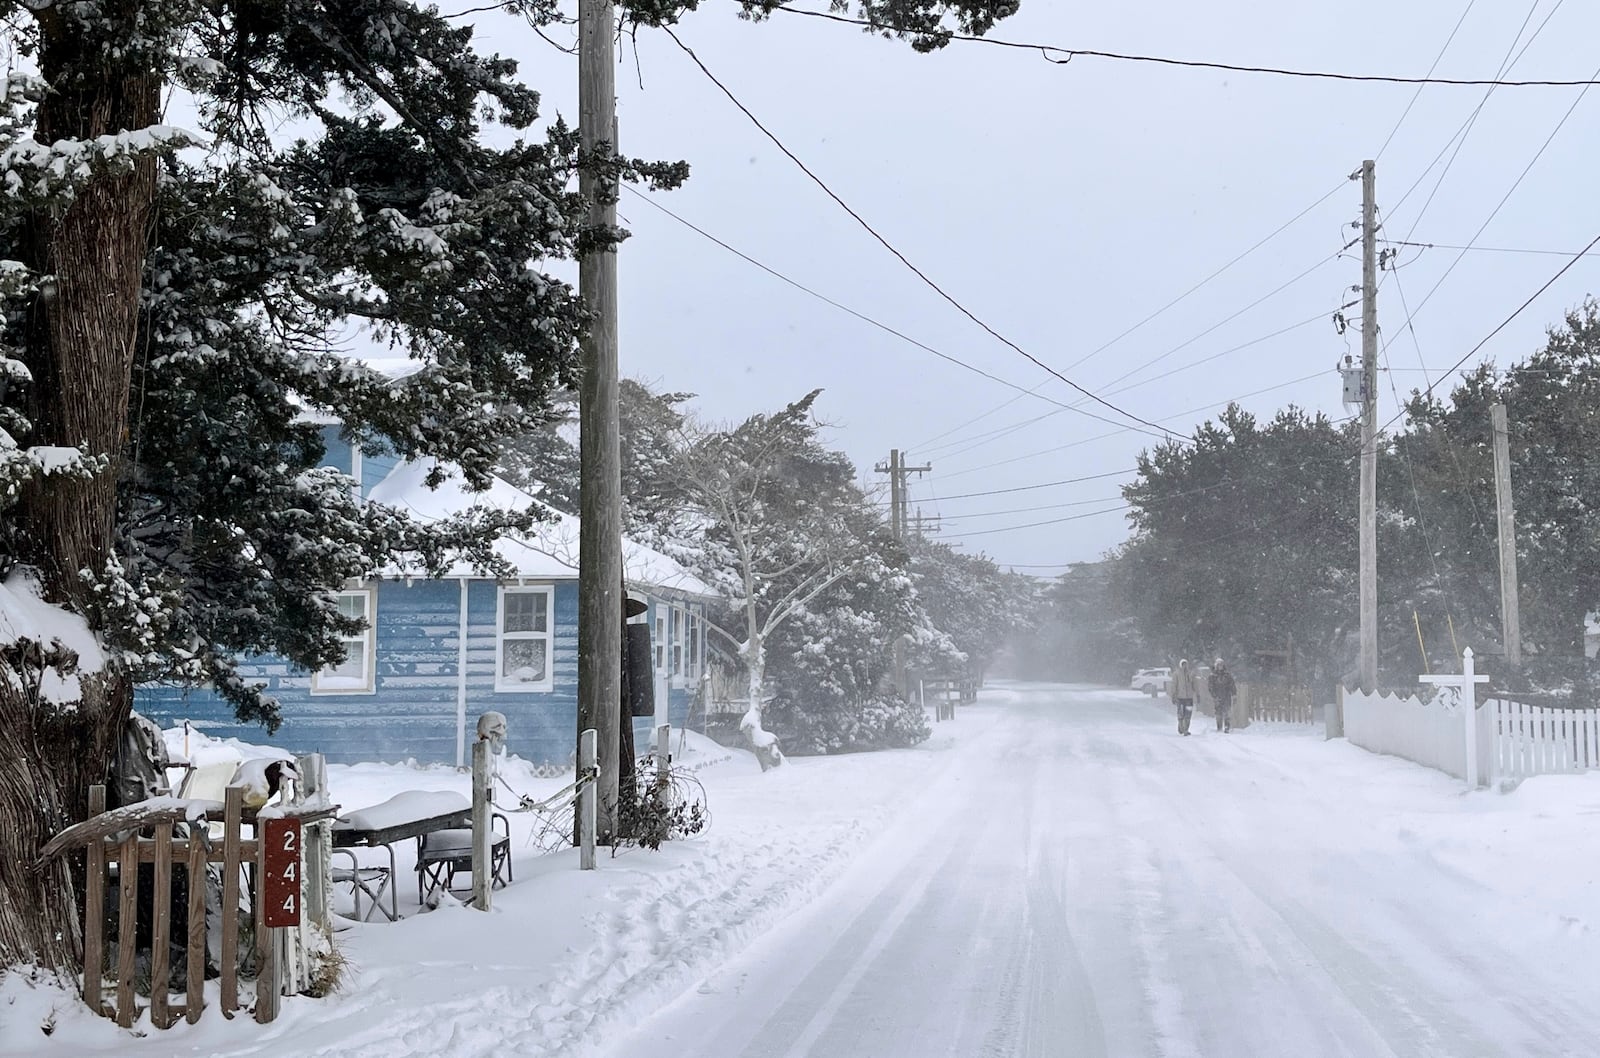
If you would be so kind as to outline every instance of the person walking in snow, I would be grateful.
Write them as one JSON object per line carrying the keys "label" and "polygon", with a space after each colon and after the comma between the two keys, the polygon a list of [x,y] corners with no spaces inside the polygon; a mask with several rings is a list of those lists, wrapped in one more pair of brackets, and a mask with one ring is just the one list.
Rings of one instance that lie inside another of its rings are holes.
{"label": "person walking in snow", "polygon": [[1208,691],[1212,699],[1218,731],[1231,732],[1231,708],[1237,693],[1237,686],[1234,677],[1227,669],[1223,659],[1219,657],[1215,660],[1207,680]]}
{"label": "person walking in snow", "polygon": [[1187,736],[1190,732],[1190,723],[1197,694],[1197,680],[1187,659],[1182,659],[1173,674],[1170,686],[1170,696],[1177,708],[1179,734]]}

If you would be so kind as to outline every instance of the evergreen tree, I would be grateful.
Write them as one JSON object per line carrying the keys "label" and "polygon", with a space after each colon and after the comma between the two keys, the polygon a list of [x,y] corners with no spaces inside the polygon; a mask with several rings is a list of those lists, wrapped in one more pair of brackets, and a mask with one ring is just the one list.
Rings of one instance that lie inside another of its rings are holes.
{"label": "evergreen tree", "polygon": [[[0,347],[0,573],[9,601],[0,621],[0,752],[15,763],[0,792],[0,961],[71,966],[77,925],[66,868],[30,869],[42,840],[82,814],[88,784],[103,778],[138,680],[211,681],[245,717],[276,722],[276,704],[234,674],[236,653],[269,650],[311,669],[341,657],[342,620],[329,593],[395,563],[436,572],[455,554],[489,565],[493,535],[526,517],[479,511],[436,525],[352,500],[349,481],[318,468],[323,446],[306,410],[339,420],[360,444],[449,461],[474,485],[485,482],[504,438],[536,425],[552,390],[571,381],[583,311],[571,288],[531,266],[615,240],[620,233],[582,230],[583,205],[568,189],[580,163],[670,186],[685,167],[578,158],[575,134],[558,122],[540,127],[537,94],[516,81],[514,63],[472,51],[471,32],[403,0],[109,1],[91,4],[0,3],[9,44],[36,64],[36,75],[9,78],[1,123],[8,189],[0,204],[4,326]],[[404,351],[416,370],[397,380],[345,358],[339,346],[354,327]],[[171,90],[193,101],[199,125],[186,133],[159,124],[162,94]],[[295,142],[274,143],[268,128],[288,116],[307,131]],[[70,629],[85,626],[98,636],[92,649],[75,649]],[[487,146],[486,123],[511,130],[509,146]]]}

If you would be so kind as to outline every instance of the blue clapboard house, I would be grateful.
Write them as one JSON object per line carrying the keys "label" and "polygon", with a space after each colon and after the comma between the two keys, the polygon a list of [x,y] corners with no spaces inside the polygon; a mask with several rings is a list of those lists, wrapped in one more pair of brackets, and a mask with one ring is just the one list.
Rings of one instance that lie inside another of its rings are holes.
{"label": "blue clapboard house", "polygon": [[[237,723],[230,704],[207,688],[151,684],[138,690],[135,707],[165,728],[187,722],[211,737],[264,742],[299,753],[322,751],[330,762],[397,761],[465,765],[478,715],[491,710],[506,714],[511,752],[539,764],[565,768],[572,760],[576,738],[578,644],[578,519],[559,513],[530,535],[502,538],[495,548],[517,574],[502,581],[477,575],[464,565],[441,579],[407,576],[404,570],[344,588],[337,601],[348,615],[366,620],[366,630],[348,640],[348,660],[318,673],[299,670],[280,657],[260,656],[243,660],[240,674],[280,701],[284,722],[270,739],[261,727]],[[656,722],[683,725],[706,662],[705,612],[712,591],[666,555],[625,540],[624,563],[629,595],[649,605],[639,620],[651,625],[657,716],[635,720],[641,753]],[[433,519],[483,504],[525,508],[535,500],[499,479],[487,492],[467,493],[456,476],[435,490],[423,483],[433,463],[367,456],[332,424],[326,424],[327,464],[349,476],[362,497]]]}

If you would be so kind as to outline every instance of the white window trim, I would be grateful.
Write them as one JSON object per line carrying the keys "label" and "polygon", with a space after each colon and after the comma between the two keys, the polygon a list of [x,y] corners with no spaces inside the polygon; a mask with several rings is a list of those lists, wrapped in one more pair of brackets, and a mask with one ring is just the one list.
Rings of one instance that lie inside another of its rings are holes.
{"label": "white window trim", "polygon": [[[555,648],[555,617],[554,612],[555,588],[552,583],[521,581],[514,585],[502,585],[498,588],[495,625],[495,680],[494,689],[496,693],[546,693],[554,690]],[[546,671],[544,680],[537,683],[508,683],[503,680],[504,645],[506,638],[504,631],[505,599],[508,594],[544,593],[546,600],[546,630],[542,633],[515,633],[514,639],[544,639],[546,643]]]}
{"label": "white window trim", "polygon": [[668,661],[668,670],[674,686],[680,688],[685,685],[686,669],[688,658],[686,647],[687,643],[687,609],[681,604],[675,603],[672,607],[669,624]]}
{"label": "white window trim", "polygon": [[699,681],[703,666],[703,642],[705,631],[705,618],[698,603],[688,607],[690,625],[686,640],[687,653],[685,667],[686,674],[690,682]]}
{"label": "white window trim", "polygon": [[320,670],[311,675],[310,694],[318,696],[371,695],[376,693],[375,669],[376,665],[376,614],[377,592],[375,587],[355,587],[344,589],[336,593],[336,597],[345,595],[364,594],[367,598],[366,610],[368,625],[361,638],[361,648],[364,654],[366,680],[364,685],[357,687],[347,687],[341,686],[324,688],[319,685],[322,675]]}

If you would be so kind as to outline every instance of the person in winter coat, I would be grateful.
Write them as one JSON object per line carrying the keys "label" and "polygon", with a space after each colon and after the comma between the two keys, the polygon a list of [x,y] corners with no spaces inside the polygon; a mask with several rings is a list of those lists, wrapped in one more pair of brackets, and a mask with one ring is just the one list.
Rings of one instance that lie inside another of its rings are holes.
{"label": "person in winter coat", "polygon": [[1197,680],[1188,660],[1182,659],[1173,674],[1170,686],[1170,696],[1177,708],[1179,734],[1187,736],[1190,732],[1190,723],[1197,694]]}
{"label": "person in winter coat", "polygon": [[1237,693],[1237,686],[1233,675],[1228,671],[1222,658],[1217,658],[1207,679],[1208,690],[1213,702],[1218,731],[1231,732],[1231,708]]}

